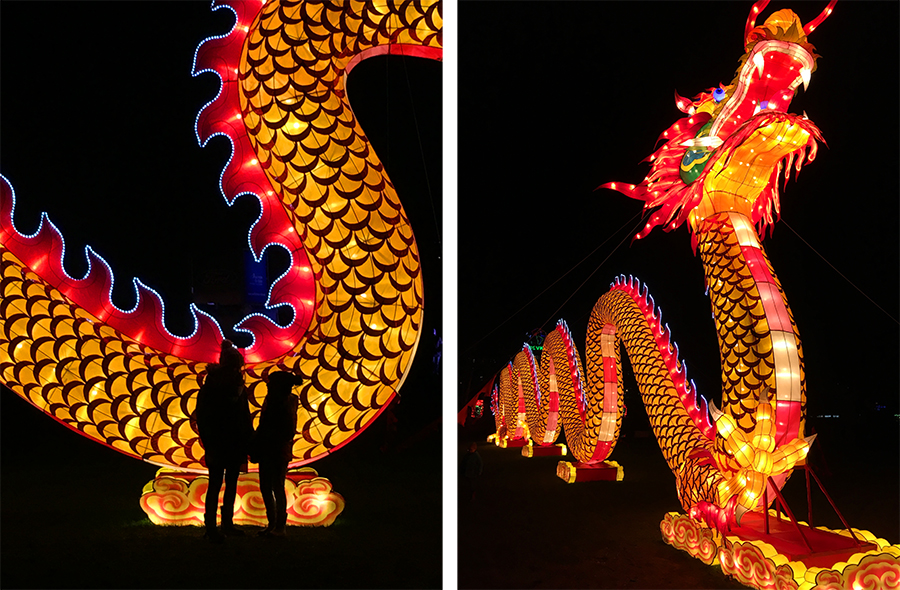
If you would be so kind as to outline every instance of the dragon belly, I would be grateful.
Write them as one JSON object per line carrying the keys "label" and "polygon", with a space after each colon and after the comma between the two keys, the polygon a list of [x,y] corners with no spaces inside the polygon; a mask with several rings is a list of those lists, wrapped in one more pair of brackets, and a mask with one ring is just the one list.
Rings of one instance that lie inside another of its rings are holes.
{"label": "dragon belly", "polygon": [[766,386],[773,391],[777,400],[778,428],[776,443],[782,443],[793,438],[802,437],[806,398],[801,342],[784,294],[753,227],[744,215],[728,212],[709,217],[702,222],[698,234],[699,247],[717,331],[722,365],[722,409],[733,417],[743,432],[750,433],[756,425],[755,414],[759,393]]}

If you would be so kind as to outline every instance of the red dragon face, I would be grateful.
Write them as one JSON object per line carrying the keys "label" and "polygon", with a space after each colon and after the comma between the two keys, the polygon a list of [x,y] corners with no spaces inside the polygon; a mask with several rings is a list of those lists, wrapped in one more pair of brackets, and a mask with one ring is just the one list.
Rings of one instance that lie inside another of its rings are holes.
{"label": "red dragon face", "polygon": [[741,126],[763,110],[786,112],[797,87],[803,82],[805,88],[808,84],[812,70],[813,58],[806,51],[794,44],[778,41],[765,41],[756,46],[742,69],[734,92],[727,100],[722,110],[713,123],[709,135],[723,141]]}
{"label": "red dragon face", "polygon": [[744,213],[763,230],[774,222],[779,210],[778,178],[783,169],[786,177],[792,166],[799,172],[803,163],[814,159],[818,140],[823,140],[819,130],[805,115],[788,114],[787,110],[798,87],[808,85],[818,57],[806,35],[831,12],[831,3],[820,17],[804,28],[796,14],[789,10],[781,10],[772,14],[763,25],[755,26],[755,17],[768,0],[762,0],[753,7],[745,32],[745,52],[733,83],[700,94],[692,101],[677,97],[677,107],[688,115],[667,129],[659,138],[668,141],[648,158],[652,164],[651,173],[639,184],[608,183],[601,185],[645,202],[645,209],[657,208],[636,238],[643,238],[657,225],[669,232],[689,220],[692,230],[696,231],[703,219],[722,211],[732,211]]}

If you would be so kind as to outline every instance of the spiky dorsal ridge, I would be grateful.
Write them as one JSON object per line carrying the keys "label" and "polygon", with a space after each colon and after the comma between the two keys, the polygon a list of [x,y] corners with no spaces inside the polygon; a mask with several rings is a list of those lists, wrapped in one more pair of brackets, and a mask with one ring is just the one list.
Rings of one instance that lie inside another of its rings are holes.
{"label": "spiky dorsal ridge", "polygon": [[699,394],[693,381],[688,377],[686,363],[679,358],[678,346],[674,341],[669,326],[662,321],[662,310],[654,302],[646,285],[641,290],[641,283],[636,277],[619,275],[610,286],[614,290],[620,290],[630,296],[644,316],[675,387],[682,405],[700,432],[711,441],[715,436],[715,429],[710,419],[707,401]]}
{"label": "spiky dorsal ridge", "polygon": [[[644,201],[645,212],[657,208],[634,239],[643,239],[657,226],[668,232],[674,230],[688,220],[690,213],[700,202],[703,196],[703,183],[714,168],[712,159],[697,179],[690,184],[685,184],[680,175],[679,166],[686,149],[680,144],[694,136],[709,119],[705,112],[688,117],[682,118],[663,133],[660,138],[667,139],[666,143],[647,158],[652,164],[651,171],[639,185],[631,185],[615,182],[603,184],[600,188],[610,188],[635,199]],[[776,111],[761,113],[740,126],[712,155],[717,160],[723,158],[727,164],[739,146],[756,130],[774,122],[789,121],[800,126],[808,132],[810,137],[807,143],[799,146],[783,157],[773,171],[768,183],[754,203],[751,219],[761,233],[774,224],[780,211],[780,198],[776,181],[784,164],[786,174],[793,164],[798,174],[804,162],[814,161],[817,151],[817,140],[825,142],[818,127],[808,119]]]}
{"label": "spiky dorsal ridge", "polygon": [[225,137],[229,142],[233,151],[220,174],[219,189],[229,206],[241,195],[253,195],[260,204],[260,215],[253,223],[248,233],[248,245],[258,261],[270,246],[282,246],[291,258],[287,270],[272,283],[266,304],[267,310],[286,305],[293,311],[293,320],[286,326],[279,326],[264,314],[252,313],[241,320],[235,328],[250,335],[254,341],[244,352],[249,362],[257,362],[276,357],[287,352],[303,338],[314,315],[316,297],[315,276],[302,241],[302,227],[297,230],[257,156],[244,125],[240,97],[241,52],[259,12],[266,3],[262,0],[244,1],[230,0],[213,4],[213,10],[226,9],[235,14],[235,22],[229,32],[208,38],[199,44],[195,52],[192,74],[213,73],[220,79],[220,89],[217,95],[199,111],[195,123],[195,132],[199,143],[205,147],[213,137]]}

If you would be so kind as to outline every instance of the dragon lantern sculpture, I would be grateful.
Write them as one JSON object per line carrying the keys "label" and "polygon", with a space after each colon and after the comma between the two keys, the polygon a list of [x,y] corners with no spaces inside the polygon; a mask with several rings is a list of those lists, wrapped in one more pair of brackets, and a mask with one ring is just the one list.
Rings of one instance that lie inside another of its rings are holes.
{"label": "dragon lantern sculpture", "polygon": [[675,478],[679,500],[687,515],[669,514],[660,526],[666,541],[756,587],[811,587],[842,576],[842,582],[860,578],[896,581],[900,576],[900,547],[857,531],[869,541],[841,566],[824,570],[784,556],[769,545],[726,535],[749,525],[749,514],[765,514],[794,467],[803,464],[813,437],[805,437],[806,389],[801,340],[784,292],[759,239],[779,215],[779,182],[815,158],[821,131],[805,116],[787,113],[796,89],[808,86],[818,58],[807,36],[833,11],[832,1],[818,18],[804,26],[791,10],[778,10],[757,27],[755,22],[768,0],[753,5],[744,34],[745,51],[732,83],[712,88],[691,100],[676,95],[677,108],[687,115],[660,134],[665,143],[648,158],[653,168],[638,185],[613,182],[601,185],[642,201],[650,218],[634,239],[641,239],[656,227],[670,232],[687,222],[695,252],[699,252],[717,331],[722,367],[722,410],[698,397],[659,309],[637,279],[620,277],[595,304],[588,324],[585,365],[563,320],[545,339],[539,361],[527,345],[501,372],[492,402],[497,432],[490,438],[502,446],[527,446],[523,454],[535,454],[538,445],[551,447],[564,427],[567,445],[578,463],[559,462],[558,475],[567,481],[622,478],[622,468],[608,459],[619,437],[623,415],[620,342],[626,350],[657,442]]}
{"label": "dragon lantern sculpture", "polygon": [[[271,371],[290,371],[303,377],[291,468],[298,468],[339,449],[369,425],[396,395],[408,373],[420,336],[424,300],[421,264],[414,234],[393,186],[352,111],[345,89],[346,76],[363,58],[391,54],[441,59],[442,20],[439,0],[358,1],[228,0],[212,7],[233,11],[236,23],[228,33],[205,40],[194,55],[194,75],[209,71],[220,77],[221,91],[197,116],[196,133],[202,145],[217,134],[228,138],[234,151],[220,178],[222,193],[230,204],[240,195],[253,194],[261,203],[261,215],[250,231],[249,245],[258,260],[269,245],[280,245],[291,255],[288,270],[272,284],[267,306],[289,305],[294,319],[284,327],[259,314],[248,315],[234,328],[251,334],[254,342],[243,351],[251,409],[256,422],[265,394],[264,382]],[[88,273],[80,279],[69,276],[62,266],[63,236],[45,216],[37,232],[24,236],[14,226],[15,193],[6,178],[0,177],[0,373],[6,386],[62,424],[117,451],[163,468],[145,490],[142,506],[154,522],[200,524],[203,492],[197,480],[206,471],[194,416],[196,397],[208,363],[216,362],[223,334],[215,320],[192,307],[196,328],[188,337],[173,336],[164,326],[161,296],[135,280],[138,301],[132,310],[119,310],[110,300],[113,272],[100,256],[87,247]],[[294,474],[296,509],[289,522],[297,524],[329,524],[344,503],[326,481],[306,466]],[[265,515],[257,492],[255,501],[240,502],[236,523],[263,523]]]}

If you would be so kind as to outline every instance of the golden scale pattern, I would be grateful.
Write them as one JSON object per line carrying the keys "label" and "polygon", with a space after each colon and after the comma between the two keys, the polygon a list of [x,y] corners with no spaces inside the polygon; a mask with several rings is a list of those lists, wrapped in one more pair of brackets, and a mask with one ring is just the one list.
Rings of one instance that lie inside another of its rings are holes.
{"label": "golden scale pattern", "polygon": [[[601,327],[606,324],[616,325],[617,368],[619,372],[619,396],[621,401],[622,385],[619,352],[619,341],[623,344],[631,364],[648,418],[659,446],[669,467],[676,476],[676,487],[681,504],[686,511],[695,503],[702,500],[711,502],[716,500],[716,486],[722,477],[713,465],[700,465],[698,460],[689,456],[697,450],[712,450],[713,442],[703,436],[684,407],[657,345],[646,317],[632,297],[621,290],[612,290],[600,298],[594,308],[590,322]],[[620,408],[615,437],[618,439],[622,413]],[[593,340],[595,346],[599,348],[599,330]]]}
{"label": "golden scale pattern", "polygon": [[592,312],[588,327],[586,358],[588,372],[584,373],[577,348],[571,343],[578,370],[584,379],[587,407],[583,421],[579,413],[574,384],[570,374],[565,340],[558,330],[552,331],[544,341],[538,378],[542,394],[540,408],[535,400],[526,353],[521,351],[513,362],[514,372],[511,380],[507,368],[501,373],[500,396],[508,424],[513,426],[518,405],[516,381],[521,377],[530,433],[535,441],[542,441],[549,405],[551,358],[554,366],[559,396],[560,420],[565,430],[566,441],[573,454],[580,462],[590,461],[595,449],[603,405],[603,367],[600,335],[605,325],[616,325],[616,363],[618,390],[618,415],[610,453],[618,439],[622,423],[623,407],[622,373],[619,344],[623,344],[630,360],[650,423],[668,465],[675,475],[679,497],[686,511],[697,501],[716,501],[716,487],[723,477],[713,465],[701,465],[699,459],[689,455],[698,450],[713,451],[713,442],[703,436],[683,406],[644,314],[629,294],[621,290],[611,290],[599,299]]}
{"label": "golden scale pattern", "polygon": [[[240,67],[242,115],[258,159],[289,212],[295,230],[301,235],[317,280],[317,311],[304,340],[280,358],[246,366],[252,411],[256,421],[266,391],[262,380],[273,370],[291,370],[304,376],[293,465],[307,462],[345,442],[374,417],[400,386],[415,352],[422,319],[423,295],[420,262],[411,228],[394,189],[352,113],[344,89],[344,68],[358,52],[391,42],[440,47],[442,25],[439,1],[365,2],[327,3],[271,0],[257,16],[243,50]],[[192,417],[199,382],[206,365],[161,354],[104,325],[30,271],[3,246],[0,312],[0,375],[14,391],[67,426],[127,454],[150,462],[186,470],[204,471],[203,452]]]}
{"label": "golden scale pattern", "polygon": [[[704,220],[698,228],[698,246],[714,315],[722,366],[722,410],[731,415],[743,431],[749,434],[755,426],[755,413],[759,393],[766,385],[775,390],[775,369],[772,342],[759,291],[744,257],[727,213],[720,213]],[[788,313],[800,360],[801,417],[806,415],[806,384],[802,348],[796,324],[780,283],[761,244],[760,249]]]}
{"label": "golden scale pattern", "polygon": [[188,417],[193,414],[198,375],[205,365],[162,354],[114,330],[69,301],[60,291],[48,285],[37,275],[29,270],[4,246],[0,246],[0,326],[0,374],[11,389],[65,425],[124,453],[150,462],[199,468],[203,452],[195,426]]}

